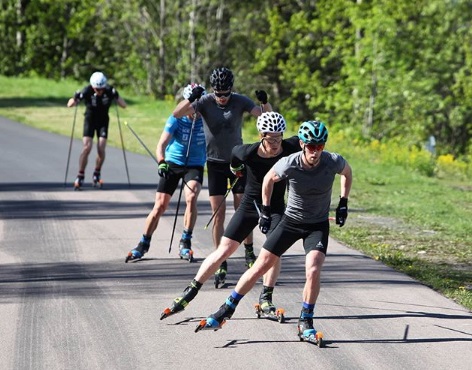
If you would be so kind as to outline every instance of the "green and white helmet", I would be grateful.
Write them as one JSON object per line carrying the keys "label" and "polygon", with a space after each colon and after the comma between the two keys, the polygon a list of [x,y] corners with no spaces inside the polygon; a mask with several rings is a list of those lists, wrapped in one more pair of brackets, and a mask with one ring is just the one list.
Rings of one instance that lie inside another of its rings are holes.
{"label": "green and white helmet", "polygon": [[281,133],[285,132],[286,128],[286,123],[284,117],[280,114],[276,112],[263,112],[257,119],[257,128],[260,133]]}
{"label": "green and white helmet", "polygon": [[107,84],[107,80],[105,76],[102,72],[95,72],[91,75],[90,79],[90,83],[93,88],[105,88]]}
{"label": "green and white helmet", "polygon": [[298,136],[301,141],[306,144],[323,144],[327,142],[328,138],[328,131],[324,123],[319,121],[306,121],[301,124],[298,132]]}

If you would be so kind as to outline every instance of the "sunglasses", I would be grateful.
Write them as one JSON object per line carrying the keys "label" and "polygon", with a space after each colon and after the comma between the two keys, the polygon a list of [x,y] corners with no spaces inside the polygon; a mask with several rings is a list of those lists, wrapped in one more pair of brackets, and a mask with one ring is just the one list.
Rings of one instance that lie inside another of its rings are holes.
{"label": "sunglasses", "polygon": [[268,142],[270,144],[278,144],[282,142],[283,138],[281,135],[280,137],[274,138],[264,137],[264,140]]}
{"label": "sunglasses", "polygon": [[323,151],[325,144],[308,144],[304,146],[308,151],[313,152],[311,153]]}
{"label": "sunglasses", "polygon": [[214,93],[216,97],[229,97],[231,94],[231,90],[230,90],[226,92],[219,92],[215,91]]}

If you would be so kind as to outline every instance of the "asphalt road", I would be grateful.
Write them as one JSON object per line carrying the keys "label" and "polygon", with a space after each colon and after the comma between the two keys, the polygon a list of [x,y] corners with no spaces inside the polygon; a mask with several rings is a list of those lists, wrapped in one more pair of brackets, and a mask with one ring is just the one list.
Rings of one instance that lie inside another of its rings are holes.
{"label": "asphalt road", "polygon": [[[67,185],[63,187],[70,138],[42,132],[0,117],[0,367],[6,369],[273,369],[472,369],[472,314],[462,307],[409,278],[332,240],[322,276],[322,289],[316,309],[315,327],[324,332],[326,349],[298,341],[296,330],[304,278],[304,257],[301,245],[295,244],[283,259],[283,270],[274,295],[275,303],[286,309],[286,323],[256,318],[253,308],[261,288],[260,283],[241,302],[235,315],[221,330],[193,333],[197,323],[221,305],[244,270],[243,250],[229,260],[228,286],[217,290],[209,280],[198,296],[184,312],[160,322],[160,314],[185,287],[195,274],[202,260],[212,249],[210,230],[203,230],[211,215],[206,188],[202,192],[198,221],[193,240],[196,262],[191,264],[177,258],[176,251],[181,229],[180,216],[172,252],[168,253],[177,195],[155,234],[148,258],[142,262],[124,264],[124,257],[140,238],[145,218],[152,207],[158,177],[155,164],[149,157],[126,153],[131,183],[129,187],[121,149],[109,148],[102,174],[105,184],[104,190],[91,189],[90,182],[95,152],[91,156],[84,191],[74,192],[71,185],[76,175],[80,141],[74,141]],[[264,238],[255,231],[256,252]],[[125,130],[125,141],[136,139]]]}

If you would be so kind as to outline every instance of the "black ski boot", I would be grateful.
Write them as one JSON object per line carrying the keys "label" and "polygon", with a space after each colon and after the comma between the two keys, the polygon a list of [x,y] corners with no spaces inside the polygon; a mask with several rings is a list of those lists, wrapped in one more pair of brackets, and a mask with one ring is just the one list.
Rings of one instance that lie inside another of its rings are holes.
{"label": "black ski boot", "polygon": [[103,184],[103,182],[101,179],[101,177],[100,172],[96,171],[93,174],[92,182],[92,186],[95,187],[100,188],[98,189],[102,188]]}
{"label": "black ski boot", "polygon": [[193,260],[193,252],[191,248],[191,241],[188,237],[187,239],[182,238],[179,243],[179,255],[180,259],[185,259],[192,263]]}
{"label": "black ski boot", "polygon": [[323,334],[316,331],[313,325],[313,312],[309,312],[307,309],[302,309],[298,323],[298,334],[300,341],[307,341],[315,344],[322,348],[322,342]]}
{"label": "black ski boot", "polygon": [[222,287],[225,283],[225,281],[227,273],[227,263],[228,262],[224,261],[216,272],[214,276],[215,276],[215,279],[214,284],[216,289],[218,289],[221,284]]}
{"label": "black ski boot", "polygon": [[84,177],[80,176],[77,176],[77,177],[74,183],[74,190],[81,190],[81,188],[83,185],[84,181]]}
{"label": "black ski boot", "polygon": [[245,258],[246,266],[248,269],[252,267],[257,258],[255,254],[254,253],[252,246],[251,248],[246,248],[245,251]]}
{"label": "black ski boot", "polygon": [[143,236],[140,241],[136,247],[128,253],[127,258],[126,256],[125,263],[126,263],[130,261],[139,259],[143,258],[144,254],[147,253],[150,247],[150,240],[146,240]]}
{"label": "black ski boot", "polygon": [[198,293],[199,289],[201,288],[202,284],[198,282],[194,279],[191,283],[183,292],[182,296],[175,298],[173,303],[170,308],[166,308],[161,314],[160,321],[174,314],[184,310],[189,303],[195,298]]}
{"label": "black ski boot", "polygon": [[224,325],[227,319],[230,319],[234,313],[237,304],[232,297],[228,297],[225,302],[218,310],[218,311],[213,314],[211,314],[208,318],[201,321],[195,330],[195,332],[202,330],[217,330],[222,328],[222,325]]}

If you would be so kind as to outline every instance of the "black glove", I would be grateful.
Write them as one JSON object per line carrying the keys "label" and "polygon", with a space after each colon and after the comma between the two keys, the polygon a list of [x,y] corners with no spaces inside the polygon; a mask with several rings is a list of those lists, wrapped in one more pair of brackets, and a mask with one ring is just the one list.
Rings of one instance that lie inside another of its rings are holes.
{"label": "black glove", "polygon": [[344,225],[346,220],[348,216],[348,205],[347,207],[348,202],[348,198],[341,197],[339,201],[339,203],[336,209],[336,224],[337,224],[341,227]]}
{"label": "black glove", "polygon": [[190,103],[192,103],[196,100],[200,99],[203,94],[204,90],[205,91],[203,87],[201,86],[197,86],[192,89],[192,92],[189,98],[188,99]]}
{"label": "black glove", "polygon": [[267,104],[268,100],[268,96],[266,92],[267,91],[261,90],[256,90],[255,93],[258,100],[263,104]]}
{"label": "black glove", "polygon": [[230,169],[233,174],[237,177],[240,178],[244,176],[244,174],[243,169],[244,171],[245,166],[246,165],[242,164],[238,167],[234,167],[230,166]]}
{"label": "black glove", "polygon": [[159,176],[164,178],[167,179],[168,179],[169,175],[169,166],[164,159],[158,162],[158,172]]}
{"label": "black glove", "polygon": [[259,221],[259,227],[260,231],[264,234],[267,234],[271,226],[271,220],[272,222],[271,214],[271,210],[270,206],[266,206],[262,205],[261,208],[260,216]]}

